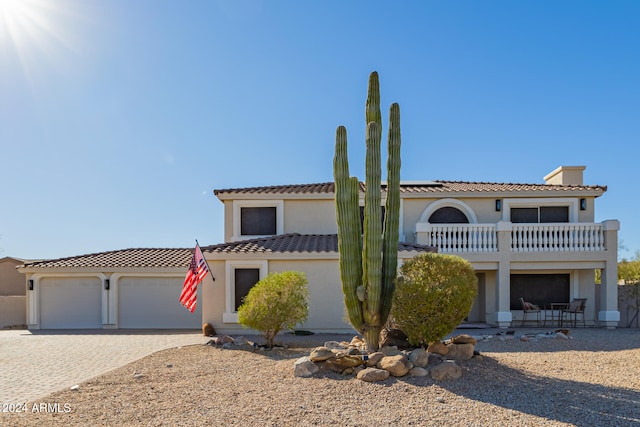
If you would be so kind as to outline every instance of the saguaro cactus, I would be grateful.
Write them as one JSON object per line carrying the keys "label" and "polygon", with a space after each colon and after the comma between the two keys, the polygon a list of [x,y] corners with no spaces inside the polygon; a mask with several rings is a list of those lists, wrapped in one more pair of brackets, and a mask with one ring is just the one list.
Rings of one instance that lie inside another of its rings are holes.
{"label": "saguaro cactus", "polygon": [[386,200],[384,226],[382,224],[381,195],[381,170],[380,149],[382,124],[380,111],[378,74],[374,72],[370,74],[366,109],[366,173],[363,237],[361,233],[359,210],[359,179],[349,176],[346,129],[342,126],[337,128],[334,167],[341,281],[349,319],[353,327],[362,334],[370,350],[378,350],[380,332],[386,321],[390,311],[397,268],[400,186],[400,116],[398,104],[391,104],[389,122]]}

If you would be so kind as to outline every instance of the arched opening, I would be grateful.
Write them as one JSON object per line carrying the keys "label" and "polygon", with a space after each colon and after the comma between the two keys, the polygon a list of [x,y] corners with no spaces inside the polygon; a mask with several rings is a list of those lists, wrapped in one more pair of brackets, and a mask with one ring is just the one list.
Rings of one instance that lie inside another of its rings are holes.
{"label": "arched opening", "polygon": [[469,220],[465,214],[460,210],[458,208],[449,206],[445,206],[438,209],[431,214],[428,219],[428,222],[432,224],[468,224]]}

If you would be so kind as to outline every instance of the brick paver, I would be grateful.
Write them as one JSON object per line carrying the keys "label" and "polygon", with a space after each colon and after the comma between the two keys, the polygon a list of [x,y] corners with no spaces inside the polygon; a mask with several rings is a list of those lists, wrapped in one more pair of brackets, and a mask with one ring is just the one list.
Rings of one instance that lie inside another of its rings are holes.
{"label": "brick paver", "polygon": [[187,345],[207,343],[208,339],[198,331],[107,331],[103,330],[89,331],[43,331],[8,330],[0,332],[0,403],[26,403],[46,396],[51,393],[83,382],[146,356],[159,350]]}

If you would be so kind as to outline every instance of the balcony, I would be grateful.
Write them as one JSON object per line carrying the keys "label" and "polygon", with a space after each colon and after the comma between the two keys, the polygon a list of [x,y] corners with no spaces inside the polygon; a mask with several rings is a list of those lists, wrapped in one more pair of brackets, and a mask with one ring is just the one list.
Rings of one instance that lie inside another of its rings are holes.
{"label": "balcony", "polygon": [[617,231],[620,224],[616,221],[606,221],[602,223],[559,223],[537,224],[515,224],[508,222],[501,222],[497,224],[430,224],[420,223],[416,225],[416,242],[437,247],[440,253],[478,253],[499,252],[498,240],[504,238],[509,239],[510,243],[507,247],[513,252],[599,252],[607,250],[606,231]]}

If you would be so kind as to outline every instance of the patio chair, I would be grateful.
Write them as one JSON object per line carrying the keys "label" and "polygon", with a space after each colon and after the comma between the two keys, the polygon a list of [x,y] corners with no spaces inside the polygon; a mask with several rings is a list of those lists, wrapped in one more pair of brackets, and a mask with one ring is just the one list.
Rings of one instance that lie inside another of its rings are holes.
{"label": "patio chair", "polygon": [[520,301],[522,305],[523,313],[523,317],[521,323],[521,327],[523,327],[528,314],[534,314],[536,318],[535,320],[538,327],[540,326],[541,318],[541,309],[537,306],[526,301],[520,296]]}
{"label": "patio chair", "polygon": [[562,310],[562,315],[561,322],[564,321],[565,315],[568,315],[568,319],[571,323],[571,319],[573,319],[572,325],[576,328],[577,319],[578,315],[582,316],[583,327],[586,327],[586,324],[584,316],[585,309],[587,298],[575,298],[566,308]]}

